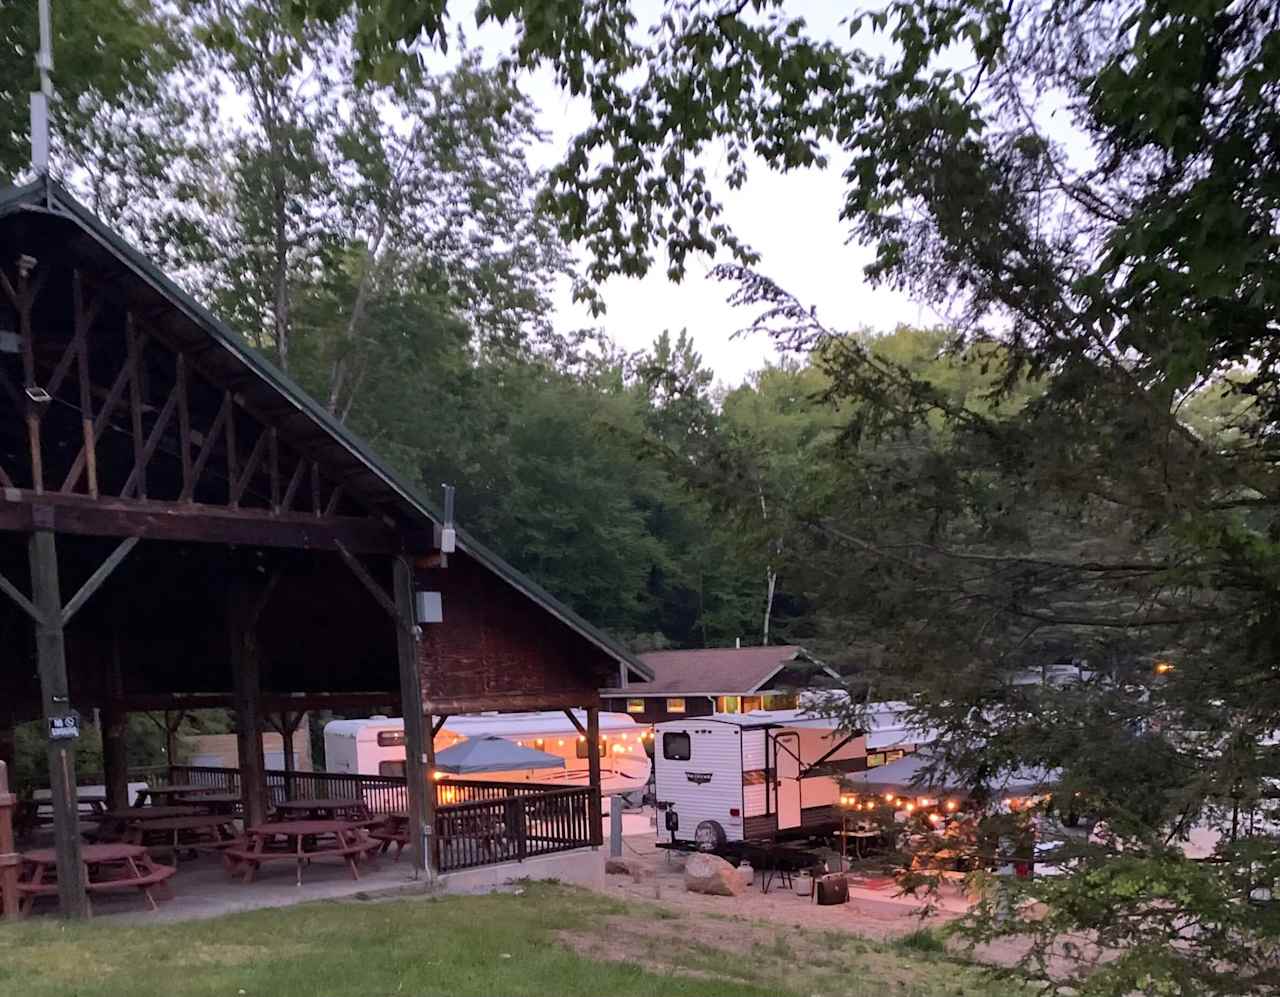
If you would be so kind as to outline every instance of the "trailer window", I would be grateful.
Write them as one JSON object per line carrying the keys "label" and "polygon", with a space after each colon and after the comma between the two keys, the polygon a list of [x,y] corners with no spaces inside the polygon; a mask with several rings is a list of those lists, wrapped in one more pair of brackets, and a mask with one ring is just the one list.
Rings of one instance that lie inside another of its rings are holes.
{"label": "trailer window", "polygon": [[[587,741],[585,737],[579,736],[576,747],[576,757],[579,759],[587,759],[589,754]],[[599,751],[601,757],[605,757],[608,752],[607,745],[604,739],[599,742]]]}
{"label": "trailer window", "polygon": [[406,774],[405,770],[406,762],[386,761],[379,762],[379,775],[393,777],[404,778]]}
{"label": "trailer window", "polygon": [[691,759],[691,738],[688,733],[680,732],[681,733],[672,732],[663,734],[663,756],[666,760],[685,761]]}
{"label": "trailer window", "polygon": [[378,746],[383,747],[404,746],[405,742],[405,733],[402,731],[380,731],[377,735],[377,742]]}

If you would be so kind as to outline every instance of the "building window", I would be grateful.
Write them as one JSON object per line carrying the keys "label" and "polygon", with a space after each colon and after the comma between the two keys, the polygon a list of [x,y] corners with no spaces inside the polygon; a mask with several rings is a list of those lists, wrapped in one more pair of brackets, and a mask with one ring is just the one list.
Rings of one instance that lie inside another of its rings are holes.
{"label": "building window", "polygon": [[737,696],[721,696],[716,698],[716,712],[721,713],[728,713],[735,714],[741,712],[741,698]]}
{"label": "building window", "polygon": [[404,778],[406,774],[406,763],[402,761],[383,761],[379,763],[379,775],[393,777]]}
{"label": "building window", "polygon": [[382,731],[377,733],[377,743],[379,747],[385,747],[404,746],[405,742],[405,733],[402,731]]}
{"label": "building window", "polygon": [[798,708],[798,695],[794,693],[787,693],[785,694],[767,694],[763,697],[765,710],[779,710],[794,709]]}
{"label": "building window", "polygon": [[868,768],[872,768],[881,766],[885,764],[885,752],[876,752],[866,754],[866,764]]}
{"label": "building window", "polygon": [[666,709],[668,713],[675,713],[682,714],[686,712],[686,700],[683,698],[668,698],[666,701]]}
{"label": "building window", "polygon": [[626,699],[626,712],[632,714],[642,714],[645,712],[646,704],[643,698]]}
{"label": "building window", "polygon": [[688,761],[691,757],[691,737],[689,733],[681,732],[669,732],[663,734],[663,756],[666,760],[679,761]]}
{"label": "building window", "polygon": [[743,697],[741,701],[741,712],[748,713],[758,711],[763,708],[763,698],[759,696],[752,696],[750,697]]}

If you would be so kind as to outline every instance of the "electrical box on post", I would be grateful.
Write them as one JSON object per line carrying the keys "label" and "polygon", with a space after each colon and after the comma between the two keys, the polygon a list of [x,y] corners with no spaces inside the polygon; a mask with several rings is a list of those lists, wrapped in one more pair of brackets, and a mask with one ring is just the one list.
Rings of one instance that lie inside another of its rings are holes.
{"label": "electrical box on post", "polygon": [[415,615],[417,624],[443,623],[442,597],[440,592],[424,591],[415,591]]}

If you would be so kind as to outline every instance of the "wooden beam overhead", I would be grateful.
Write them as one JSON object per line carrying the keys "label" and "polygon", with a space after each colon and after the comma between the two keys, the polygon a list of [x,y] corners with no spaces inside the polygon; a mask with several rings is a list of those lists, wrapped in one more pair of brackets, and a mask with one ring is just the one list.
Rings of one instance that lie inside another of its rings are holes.
{"label": "wooden beam overhead", "polygon": [[[336,708],[353,708],[370,709],[384,706],[397,707],[400,701],[400,692],[396,691],[328,692],[261,693],[263,708],[273,712],[296,711]],[[229,690],[225,692],[187,693],[124,694],[116,700],[119,708],[132,712],[160,712],[164,711],[227,708],[233,704],[233,693]],[[82,701],[92,704],[92,696]]]}
{"label": "wooden beam overhead", "polygon": [[341,542],[336,544],[336,549],[346,565],[369,592],[382,609],[395,621],[397,625],[412,633],[414,626],[413,620],[404,617],[393,599],[371,575],[364,566]]}
{"label": "wooden beam overhead", "polygon": [[67,624],[75,614],[84,604],[101,586],[115,569],[133,549],[140,540],[136,537],[130,537],[123,541],[81,587],[69,602],[63,607],[61,616],[63,627]]}
{"label": "wooden beam overhead", "polygon": [[546,710],[599,707],[600,698],[598,694],[589,692],[551,693],[519,693],[437,698],[424,691],[422,712],[433,714],[453,714],[472,713],[497,710],[506,711]]}
{"label": "wooden beam overhead", "polygon": [[275,515],[268,510],[236,509],[192,503],[151,501],[145,503],[102,498],[95,501],[81,495],[36,494],[18,490],[16,500],[6,500],[15,490],[0,494],[0,531],[31,532],[38,509],[49,511],[59,532],[81,535],[215,543],[295,549],[337,550],[340,545],[350,553],[391,555],[401,553],[418,554],[431,550],[430,530],[398,531],[375,519],[359,517],[315,517],[307,514]]}
{"label": "wooden beam overhead", "polygon": [[0,592],[4,593],[21,608],[35,621],[39,623],[43,622],[43,617],[39,609],[15,586],[2,574],[0,574]]}

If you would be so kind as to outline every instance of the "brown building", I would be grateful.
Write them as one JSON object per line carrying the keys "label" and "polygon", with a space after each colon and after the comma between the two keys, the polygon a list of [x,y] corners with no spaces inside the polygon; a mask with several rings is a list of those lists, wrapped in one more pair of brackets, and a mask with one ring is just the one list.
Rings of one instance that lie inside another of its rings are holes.
{"label": "brown building", "polygon": [[633,681],[601,691],[604,710],[629,713],[639,722],[650,724],[686,716],[701,716],[716,713],[748,713],[755,710],[795,708],[798,690],[825,686],[839,680],[838,674],[796,645],[737,648],[720,648],[651,652],[639,657],[654,674],[652,681]]}
{"label": "brown building", "polygon": [[0,758],[13,756],[13,724],[42,717],[48,725],[60,902],[69,915],[87,914],[73,750],[79,717],[102,711],[108,801],[126,805],[127,712],[232,707],[238,715],[238,768],[226,784],[241,794],[247,822],[260,823],[271,799],[260,734],[269,724],[291,733],[307,709],[398,709],[405,715],[411,850],[416,865],[444,870],[458,860],[426,775],[433,763],[431,729],[452,712],[586,707],[581,734],[591,747],[591,784],[556,800],[574,834],[539,846],[560,850],[599,840],[598,689],[620,674],[649,680],[649,668],[438,513],[319,405],[54,182],[44,178],[0,193]]}

